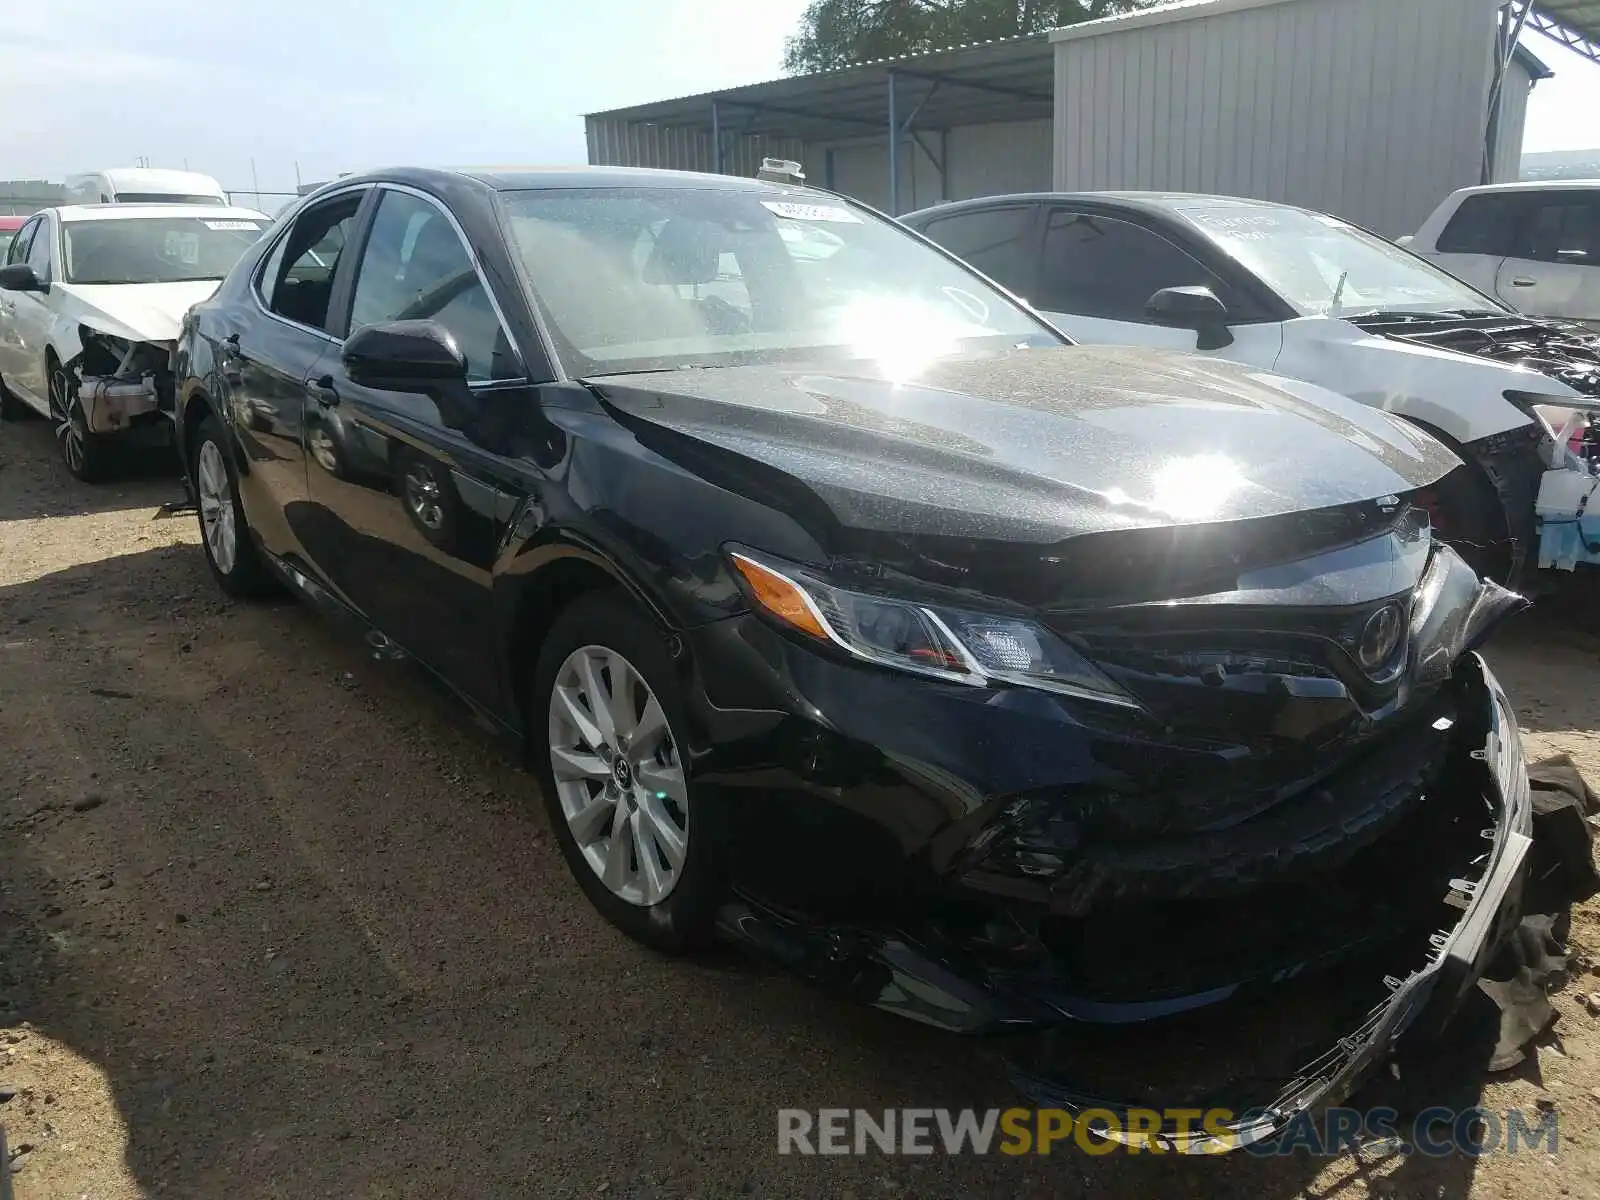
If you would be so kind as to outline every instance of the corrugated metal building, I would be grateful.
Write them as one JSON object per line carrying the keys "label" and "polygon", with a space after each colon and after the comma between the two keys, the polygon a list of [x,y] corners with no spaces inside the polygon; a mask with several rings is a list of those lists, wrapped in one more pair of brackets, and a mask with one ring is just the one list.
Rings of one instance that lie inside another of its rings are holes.
{"label": "corrugated metal building", "polygon": [[[896,214],[945,200],[1015,191],[1145,188],[1210,191],[1284,201],[1327,210],[1391,235],[1410,232],[1450,189],[1490,180],[1516,179],[1528,90],[1549,72],[1527,51],[1507,52],[1525,23],[1563,29],[1576,49],[1600,61],[1600,33],[1557,25],[1547,11],[1578,0],[1551,0],[1531,10],[1500,0],[1185,0],[1169,6],[1027,37],[952,49],[589,115],[586,120],[590,162],[753,174],[763,155],[805,162],[810,179]],[[1487,120],[1498,78],[1499,119]]]}

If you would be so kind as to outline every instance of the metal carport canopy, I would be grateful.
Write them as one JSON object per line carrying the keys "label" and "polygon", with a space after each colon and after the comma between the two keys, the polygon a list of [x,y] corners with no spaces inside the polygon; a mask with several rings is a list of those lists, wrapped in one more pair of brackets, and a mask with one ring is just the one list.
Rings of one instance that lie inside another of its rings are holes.
{"label": "metal carport canopy", "polygon": [[[934,52],[875,60],[838,70],[788,78],[587,115],[593,120],[694,128],[711,131],[719,170],[722,162],[721,134],[729,133],[820,141],[879,135],[889,139],[890,209],[896,209],[900,139],[914,129],[939,130],[957,126],[1051,117],[1054,105],[1054,52],[1046,33],[952,47]],[[901,137],[889,136],[897,128]]]}
{"label": "metal carport canopy", "polygon": [[1600,0],[1536,0],[1528,17],[1527,25],[1591,60],[1600,63]]}

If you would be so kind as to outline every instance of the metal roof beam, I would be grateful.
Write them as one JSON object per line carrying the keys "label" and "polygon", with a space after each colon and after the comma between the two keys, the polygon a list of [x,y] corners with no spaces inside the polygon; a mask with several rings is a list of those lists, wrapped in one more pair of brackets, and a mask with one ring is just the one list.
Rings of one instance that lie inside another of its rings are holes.
{"label": "metal roof beam", "polygon": [[923,70],[909,70],[896,67],[894,73],[905,77],[918,79],[1034,101],[1053,103],[1053,95],[953,76],[946,73]]}
{"label": "metal roof beam", "polygon": [[1586,36],[1535,7],[1531,12],[1526,25],[1596,63],[1600,63],[1600,41]]}
{"label": "metal roof beam", "polygon": [[717,102],[718,106],[740,108],[759,112],[825,122],[837,122],[871,127],[875,129],[881,128],[881,121],[853,116],[833,114],[766,103],[720,98]]}

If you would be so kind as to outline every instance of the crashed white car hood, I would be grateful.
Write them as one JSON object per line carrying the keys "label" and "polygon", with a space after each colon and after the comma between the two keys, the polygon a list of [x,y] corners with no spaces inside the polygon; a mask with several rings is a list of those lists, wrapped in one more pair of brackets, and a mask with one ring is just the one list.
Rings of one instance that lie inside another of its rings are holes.
{"label": "crashed white car hood", "polygon": [[220,284],[220,279],[181,282],[138,284],[53,284],[73,304],[62,307],[84,325],[131,340],[160,343],[176,341],[184,315],[190,307],[209,298]]}

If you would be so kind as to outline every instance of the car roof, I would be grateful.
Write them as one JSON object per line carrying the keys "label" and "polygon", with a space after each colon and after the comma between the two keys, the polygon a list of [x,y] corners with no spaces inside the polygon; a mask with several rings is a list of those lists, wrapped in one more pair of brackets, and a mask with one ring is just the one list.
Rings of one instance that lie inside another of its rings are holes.
{"label": "car roof", "polygon": [[1486,193],[1536,191],[1583,190],[1600,189],[1600,177],[1587,179],[1559,179],[1537,180],[1474,186],[1457,190],[1454,195],[1466,195]]}
{"label": "car roof", "polygon": [[60,221],[71,223],[97,221],[184,217],[244,220],[267,222],[271,219],[264,214],[247,208],[219,205],[152,203],[108,204],[60,206],[54,209]]}
{"label": "car roof", "polygon": [[152,186],[164,186],[169,189],[202,185],[208,188],[216,188],[216,181],[203,173],[166,168],[119,167],[86,172],[70,178],[104,178],[116,187],[139,185]]}
{"label": "car roof", "polygon": [[446,168],[402,166],[382,168],[344,176],[330,182],[313,195],[353,185],[389,182],[438,187],[468,179],[496,192],[572,188],[619,188],[636,187],[733,190],[793,194],[796,185],[771,183],[752,178],[683,171],[609,166],[553,165],[549,166],[501,166]]}
{"label": "car roof", "polygon": [[900,220],[913,221],[945,213],[1007,201],[1024,203],[1057,202],[1106,205],[1154,214],[1181,217],[1187,209],[1202,208],[1272,209],[1307,213],[1311,210],[1273,202],[1235,196],[1165,191],[1089,191],[1085,192],[1036,192],[985,196],[928,207],[906,215]]}

